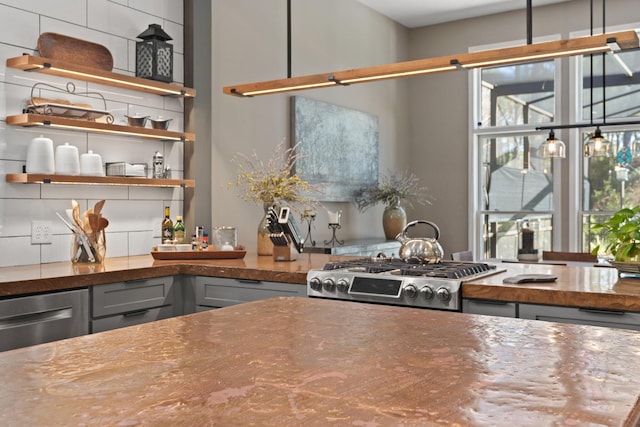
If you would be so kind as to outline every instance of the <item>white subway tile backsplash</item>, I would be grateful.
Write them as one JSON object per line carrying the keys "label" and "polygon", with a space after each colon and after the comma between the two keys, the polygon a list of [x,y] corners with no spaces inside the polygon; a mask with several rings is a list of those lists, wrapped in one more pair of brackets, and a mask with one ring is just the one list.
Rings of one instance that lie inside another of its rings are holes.
{"label": "white subway tile backsplash", "polygon": [[[42,263],[47,263],[67,261],[71,261],[71,254],[73,238],[74,238],[70,230],[68,233],[62,234],[54,234],[52,237],[52,244],[40,245]],[[59,219],[58,222],[62,222]]]}
{"label": "white subway tile backsplash", "polygon": [[[183,200],[182,190],[178,190],[178,194],[174,194],[174,188],[142,187],[130,187],[129,191],[130,199],[135,200]],[[172,217],[179,213],[172,212]]]}
{"label": "white subway tile backsplash", "polygon": [[109,228],[108,226],[105,238],[106,244],[106,258],[115,257],[129,256],[129,232],[108,232]]}
{"label": "white subway tile backsplash", "polygon": [[164,31],[172,37],[172,40],[168,41],[173,47],[174,54],[184,54],[184,43],[183,26],[182,24],[178,24],[169,20],[165,20],[164,23],[159,23],[162,27]]}
{"label": "white subway tile backsplash", "polygon": [[36,11],[40,15],[49,17],[65,21],[84,26],[86,25],[86,1],[72,0],[57,0],[53,1],[49,0],[3,0],[4,4],[13,6],[17,8],[29,11]]}
{"label": "white subway tile backsplash", "polygon": [[81,200],[85,200],[91,198],[99,197],[106,200],[115,199],[128,200],[128,191],[127,187],[115,186],[89,185],[85,186],[81,185],[49,184],[42,184],[42,197],[49,199],[60,199],[67,200],[70,208],[72,199]]}
{"label": "white subway tile backsplash", "polygon": [[[127,70],[127,40],[120,34],[116,32],[101,31],[90,27],[80,26],[65,22],[44,17],[42,20],[42,32],[53,32],[99,44],[107,48],[113,57],[114,65],[114,70],[119,69]],[[93,1],[88,3],[93,5]]]}
{"label": "white subway tile backsplash", "polygon": [[[40,199],[40,187],[36,185],[31,185],[11,183],[7,183],[5,179],[6,174],[21,173],[24,162],[0,160],[0,206],[2,206],[3,201],[14,199]],[[2,211],[0,211],[0,215],[2,215]]]}
{"label": "white subway tile backsplash", "polygon": [[58,219],[55,212],[62,212],[71,205],[65,200],[20,199],[0,199],[0,228],[1,226],[0,236],[5,237],[31,236],[31,222],[34,220],[42,220],[51,221],[53,233],[61,233],[65,232],[64,226]]}
{"label": "white subway tile backsplash", "polygon": [[[149,254],[154,246],[160,243],[160,237],[159,232],[155,234],[149,231],[142,231],[140,232],[133,232],[129,233],[129,251],[130,255],[142,255]],[[159,231],[160,226],[158,226]]]}
{"label": "white subway tile backsplash", "polygon": [[[21,173],[30,141],[41,134],[52,139],[55,146],[68,142],[78,147],[80,155],[90,150],[102,155],[103,162],[120,161],[149,163],[156,149],[165,155],[165,163],[171,165],[174,179],[183,177],[183,142],[175,143],[132,137],[47,128],[26,128],[7,126],[4,117],[21,113],[34,85],[41,82],[65,89],[70,79],[38,73],[29,73],[5,67],[5,59],[27,53],[34,55],[39,33],[54,32],[100,44],[108,48],[114,58],[114,72],[135,75],[135,43],[137,36],[152,23],[159,23],[174,38],[174,80],[183,82],[183,1],[160,0],[0,0],[0,25],[3,30],[0,36],[0,266],[14,266],[70,260],[72,235],[55,213],[71,208],[71,198],[78,201],[83,212],[101,198],[106,200],[103,213],[110,223],[107,229],[107,257],[147,254],[160,240],[160,226],[165,205],[171,206],[172,217],[182,213],[184,189],[128,186],[29,184],[7,184],[5,178],[6,173]],[[125,114],[141,113],[173,119],[169,129],[179,131],[183,129],[184,100],[180,98],[166,97],[76,80],[72,80],[76,94],[61,93],[41,85],[33,95],[90,104],[95,108],[113,113],[117,124],[126,124]],[[31,245],[31,224],[32,220],[48,220],[52,222],[53,244]],[[106,109],[98,95],[77,95],[88,92],[99,92],[106,100]]]}
{"label": "white subway tile backsplash", "polygon": [[10,45],[19,46],[25,49],[34,49],[37,44],[37,39],[40,33],[39,28],[39,14],[16,8],[3,5],[0,4],[0,28],[2,28],[2,43]]}
{"label": "white subway tile backsplash", "polygon": [[[129,6],[132,8],[143,11],[150,14],[179,24],[183,24],[183,6],[182,2],[177,2],[173,0],[129,0]],[[167,31],[169,35],[175,38],[175,36]]]}
{"label": "white subway tile backsplash", "polygon": [[164,156],[164,147],[162,141],[152,139],[148,140],[144,140],[123,136],[111,135],[89,134],[89,148],[95,152],[101,154],[103,162],[117,162],[124,161],[130,163],[145,163],[150,164],[153,156],[156,151],[160,151]]}
{"label": "white subway tile backsplash", "polygon": [[17,266],[24,265],[39,264],[41,261],[39,245],[30,245],[31,237],[9,237],[9,238],[0,238],[0,267]]}

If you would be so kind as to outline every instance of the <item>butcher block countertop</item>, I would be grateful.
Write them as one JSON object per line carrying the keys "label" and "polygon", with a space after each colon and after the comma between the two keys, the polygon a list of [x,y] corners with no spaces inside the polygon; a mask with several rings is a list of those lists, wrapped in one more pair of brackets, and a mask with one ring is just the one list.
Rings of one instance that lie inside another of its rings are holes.
{"label": "butcher block countertop", "polygon": [[637,332],[583,326],[306,298],[274,298],[0,353],[0,370],[3,374],[0,399],[5,410],[0,412],[0,426],[127,425],[153,426],[202,425],[311,426],[396,426],[400,425],[523,426],[573,425],[638,426],[640,410],[640,336]]}
{"label": "butcher block countertop", "polygon": [[[344,256],[313,253],[300,254],[295,262],[275,262],[271,256],[259,256],[250,252],[241,259],[195,260],[155,260],[149,255],[115,258],[107,258],[103,265],[83,265],[67,262],[0,268],[0,298],[26,294],[78,288],[101,284],[180,274],[280,282],[305,285],[307,272],[311,269],[320,269],[328,262],[344,259]],[[484,278],[470,280],[462,285],[462,298],[494,300],[631,311],[640,312],[640,279],[619,279],[615,268],[584,266],[571,266],[536,264],[498,263],[497,268],[507,270]],[[508,285],[501,281],[506,277],[525,273],[543,273],[557,275],[557,282]]]}
{"label": "butcher block countertop", "polygon": [[[462,289],[463,298],[481,299],[527,303],[543,304],[640,312],[640,279],[626,278],[619,278],[617,269],[610,267],[576,266],[533,264],[501,263],[496,266],[507,271],[498,274],[472,280],[463,284]],[[557,280],[552,282],[538,283],[504,284],[503,279],[511,276],[530,273],[539,274],[549,274],[557,276]]]}
{"label": "butcher block countertop", "polygon": [[306,284],[306,272],[313,268],[321,268],[330,260],[344,259],[335,255],[315,254],[299,254],[297,261],[287,262],[275,262],[271,256],[258,256],[254,253],[247,253],[242,259],[192,260],[154,260],[151,255],[111,258],[107,258],[103,265],[87,264],[74,264],[66,262],[0,268],[0,297],[6,296],[90,286],[99,284],[142,279],[169,275],[184,274],[291,283]]}

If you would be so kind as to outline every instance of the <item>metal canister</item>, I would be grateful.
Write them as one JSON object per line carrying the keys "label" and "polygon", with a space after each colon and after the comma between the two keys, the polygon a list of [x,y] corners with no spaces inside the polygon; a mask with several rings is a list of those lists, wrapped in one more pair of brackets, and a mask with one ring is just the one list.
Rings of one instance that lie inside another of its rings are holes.
{"label": "metal canister", "polygon": [[153,156],[152,162],[153,168],[152,167],[153,173],[153,178],[164,178],[164,158],[162,154],[158,151],[157,150]]}

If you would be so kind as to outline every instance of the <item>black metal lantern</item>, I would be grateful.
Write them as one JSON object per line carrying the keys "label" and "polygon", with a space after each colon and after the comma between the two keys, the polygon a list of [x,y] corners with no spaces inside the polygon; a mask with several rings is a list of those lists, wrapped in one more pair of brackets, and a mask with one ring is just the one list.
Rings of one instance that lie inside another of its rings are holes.
{"label": "black metal lantern", "polygon": [[173,45],[166,42],[173,39],[157,24],[150,24],[148,28],[144,32],[137,36],[141,41],[136,42],[136,76],[140,77],[169,83],[173,81]]}

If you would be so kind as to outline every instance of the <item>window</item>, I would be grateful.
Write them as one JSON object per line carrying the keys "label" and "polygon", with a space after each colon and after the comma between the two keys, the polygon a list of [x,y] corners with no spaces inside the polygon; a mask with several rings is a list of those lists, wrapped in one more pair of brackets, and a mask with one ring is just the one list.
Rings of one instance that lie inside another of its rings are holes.
{"label": "window", "polygon": [[534,247],[540,251],[550,249],[552,245],[553,217],[553,161],[538,156],[538,149],[547,136],[535,131],[535,126],[553,122],[555,113],[555,64],[553,60],[533,63],[481,69],[480,73],[479,96],[479,126],[476,130],[476,140],[478,147],[480,189],[478,203],[482,239],[481,246],[483,258],[516,259],[523,248],[520,239],[522,229],[526,227],[534,230]]}
{"label": "window", "polygon": [[[514,259],[523,251],[522,230],[526,227],[534,231],[534,247],[539,251],[556,249],[589,251],[599,243],[599,237],[591,231],[591,225],[606,219],[621,207],[632,207],[640,204],[640,51],[627,51],[616,54],[600,54],[476,70],[474,76],[475,125],[473,129],[476,186],[473,204],[476,216],[474,246],[482,258]],[[567,125],[571,123],[577,125],[567,132],[571,140],[565,140],[568,158],[563,161],[540,158],[538,149],[549,133],[535,130],[537,126]],[[611,157],[584,157],[584,144],[594,132],[598,123],[603,123],[602,134],[610,143]],[[577,96],[560,98],[557,83],[563,74]],[[567,174],[561,183],[554,171],[554,165],[566,168]],[[557,111],[570,111],[575,122],[559,117]],[[569,66],[559,69],[561,64],[576,64],[577,71],[574,76]],[[553,241],[562,237],[571,241]],[[560,223],[560,218],[567,218],[566,223]],[[565,208],[565,215],[557,214]]]}
{"label": "window", "polygon": [[552,122],[554,115],[554,81],[555,65],[553,60],[533,63],[481,69],[481,115],[480,125],[484,127],[498,127],[547,123]]}
{"label": "window", "polygon": [[502,258],[517,259],[519,247],[518,240],[522,227],[526,225],[539,231],[534,234],[536,248],[548,250],[551,246],[553,199],[553,181],[552,160],[538,157],[538,148],[546,138],[538,134],[530,135],[486,136],[480,137],[482,165],[481,175],[482,189],[482,196],[483,257],[488,258]]}

